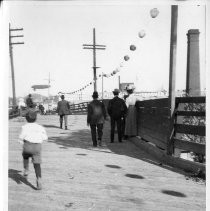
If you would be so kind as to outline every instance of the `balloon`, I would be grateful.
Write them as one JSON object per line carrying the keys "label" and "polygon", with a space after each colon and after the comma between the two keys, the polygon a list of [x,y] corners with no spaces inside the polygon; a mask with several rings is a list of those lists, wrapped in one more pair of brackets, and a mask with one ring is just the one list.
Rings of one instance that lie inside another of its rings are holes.
{"label": "balloon", "polygon": [[113,74],[116,74],[118,72],[115,70],[114,69]]}
{"label": "balloon", "polygon": [[138,34],[140,38],[143,38],[146,34],[144,30],[141,30]]}
{"label": "balloon", "polygon": [[125,55],[127,56],[124,56],[124,60],[127,61],[129,60],[129,56]]}
{"label": "balloon", "polygon": [[158,16],[159,12],[157,8],[154,8],[150,10],[150,14],[152,18],[156,18]]}
{"label": "balloon", "polygon": [[130,45],[130,50],[135,51],[136,50],[136,46],[134,45]]}

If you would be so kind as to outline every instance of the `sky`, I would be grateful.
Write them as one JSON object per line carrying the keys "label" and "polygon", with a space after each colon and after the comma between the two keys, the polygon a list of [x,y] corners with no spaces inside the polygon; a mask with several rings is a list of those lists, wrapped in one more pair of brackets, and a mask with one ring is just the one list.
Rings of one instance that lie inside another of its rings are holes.
{"label": "sky", "polygon": [[[50,94],[55,95],[59,92],[72,92],[82,88],[93,80],[93,54],[92,50],[83,49],[83,44],[93,44],[93,27],[96,31],[96,44],[106,45],[106,50],[97,50],[96,57],[97,71],[97,75],[102,73],[109,74],[120,66],[120,71],[112,77],[104,78],[104,90],[109,92],[118,87],[119,79],[119,75],[121,83],[133,82],[136,87],[136,91],[155,91],[163,88],[168,90],[169,72],[169,62],[170,40],[171,4],[151,4],[129,3],[125,4],[115,3],[96,3],[96,0],[91,3],[81,3],[62,1],[29,2],[23,1],[8,1],[3,5],[5,21],[4,25],[11,24],[11,28],[22,28],[25,30],[12,33],[12,35],[23,34],[24,38],[13,38],[13,41],[24,41],[24,45],[15,45],[13,49],[16,92],[16,96],[24,96],[30,93],[39,93],[47,96],[48,90],[39,90],[33,91],[31,85],[42,84],[47,84],[50,72],[51,82]],[[184,4],[179,6],[178,11],[177,54],[176,81],[176,90],[185,89],[186,83],[187,39],[186,33],[190,29],[199,29],[200,33],[200,56],[201,86],[202,90],[206,87],[205,76],[205,6]],[[7,69],[8,91],[8,95],[12,97],[12,83],[11,76],[10,61],[8,61]],[[150,9],[157,8],[160,14],[155,18],[150,17]],[[93,89],[93,85],[89,85],[84,91],[84,93],[92,93]],[[102,90],[102,82],[100,77],[97,81],[98,92]],[[146,31],[145,37],[141,38],[137,34],[142,30]],[[132,44],[136,46],[136,50],[132,52],[129,48]],[[131,58],[127,61],[124,61],[125,54]]]}

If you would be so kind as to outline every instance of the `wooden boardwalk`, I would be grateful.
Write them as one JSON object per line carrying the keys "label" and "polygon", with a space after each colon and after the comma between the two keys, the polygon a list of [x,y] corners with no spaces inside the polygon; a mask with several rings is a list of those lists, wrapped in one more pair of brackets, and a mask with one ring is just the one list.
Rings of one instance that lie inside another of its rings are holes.
{"label": "wooden boardwalk", "polygon": [[75,210],[84,211],[142,211],[146,210],[151,211],[174,211],[184,211],[188,210],[193,211],[200,211],[205,210],[205,193],[206,189],[205,184],[196,182],[186,178],[183,172],[177,170],[166,166],[161,166],[150,156],[127,140],[122,143],[109,143],[109,122],[106,122],[104,133],[103,147],[93,148],[91,141],[90,130],[86,125],[86,116],[80,115],[69,116],[69,130],[63,130],[59,129],[59,125],[58,116],[50,115],[52,116],[38,116],[38,122],[46,128],[49,138],[47,142],[43,143],[43,157],[42,172],[43,190],[39,191],[35,190],[35,175],[33,166],[30,162],[30,173],[28,183],[22,176],[22,166],[21,145],[16,141],[22,125],[26,123],[19,118],[9,120],[9,134],[8,195],[8,211],[46,211]]}

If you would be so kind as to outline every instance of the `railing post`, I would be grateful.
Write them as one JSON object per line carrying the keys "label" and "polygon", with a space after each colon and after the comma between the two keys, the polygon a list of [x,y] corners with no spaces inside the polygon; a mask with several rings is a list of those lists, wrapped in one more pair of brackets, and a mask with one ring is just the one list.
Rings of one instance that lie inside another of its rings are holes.
{"label": "railing post", "polygon": [[172,138],[174,134],[174,120],[175,100],[175,92],[176,66],[176,58],[177,38],[177,25],[178,9],[178,5],[172,5],[171,8],[171,29],[170,48],[170,60],[169,79],[169,96],[168,100],[169,115],[168,113],[169,121],[169,127],[167,143],[167,154],[172,155],[173,151],[173,147]]}

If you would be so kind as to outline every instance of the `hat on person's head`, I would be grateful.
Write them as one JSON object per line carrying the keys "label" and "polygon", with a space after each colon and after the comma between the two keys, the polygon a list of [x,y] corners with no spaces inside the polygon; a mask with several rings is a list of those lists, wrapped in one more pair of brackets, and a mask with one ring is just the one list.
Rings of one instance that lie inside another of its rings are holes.
{"label": "hat on person's head", "polygon": [[134,90],[135,88],[136,87],[132,84],[128,84],[130,85],[127,85],[125,89],[128,90]]}
{"label": "hat on person's head", "polygon": [[33,109],[29,109],[27,113],[26,114],[26,118],[28,122],[34,122],[36,120],[37,116],[37,112]]}
{"label": "hat on person's head", "polygon": [[66,97],[63,95],[61,95],[61,99],[64,99]]}
{"label": "hat on person's head", "polygon": [[120,90],[118,89],[114,89],[113,92],[113,94],[119,94],[120,92]]}
{"label": "hat on person's head", "polygon": [[94,91],[92,97],[94,98],[98,98],[98,92],[96,91]]}

